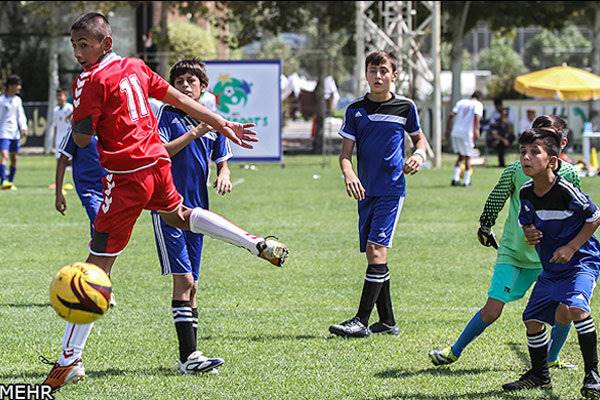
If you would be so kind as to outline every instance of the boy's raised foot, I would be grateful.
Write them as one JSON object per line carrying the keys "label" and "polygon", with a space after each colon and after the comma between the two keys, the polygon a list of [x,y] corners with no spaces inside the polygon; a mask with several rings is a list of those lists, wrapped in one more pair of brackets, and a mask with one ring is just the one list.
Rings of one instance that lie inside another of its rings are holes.
{"label": "boy's raised foot", "polygon": [[451,347],[447,347],[440,350],[436,349],[432,350],[429,354],[430,359],[435,366],[449,365],[457,361],[459,359],[452,352]]}

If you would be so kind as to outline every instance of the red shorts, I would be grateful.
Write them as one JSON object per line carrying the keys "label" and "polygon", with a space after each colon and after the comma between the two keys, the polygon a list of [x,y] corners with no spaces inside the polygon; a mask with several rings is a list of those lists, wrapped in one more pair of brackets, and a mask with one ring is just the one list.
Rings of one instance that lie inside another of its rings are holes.
{"label": "red shorts", "polygon": [[103,194],[103,200],[94,223],[94,232],[89,248],[91,254],[99,256],[116,256],[125,248],[130,238],[134,226],[139,216],[144,209],[169,212],[176,210],[182,202],[182,197],[177,191],[173,182],[170,162],[165,160],[159,160],[157,164],[139,171],[123,174],[108,174],[102,180],[104,189]]}

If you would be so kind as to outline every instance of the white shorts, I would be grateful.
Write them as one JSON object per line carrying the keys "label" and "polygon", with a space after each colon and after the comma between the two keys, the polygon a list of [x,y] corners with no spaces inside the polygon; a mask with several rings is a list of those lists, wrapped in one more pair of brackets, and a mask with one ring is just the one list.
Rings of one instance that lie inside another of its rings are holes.
{"label": "white shorts", "polygon": [[468,138],[458,137],[451,137],[452,143],[452,147],[454,152],[462,156],[471,156],[473,152],[474,146],[472,139]]}

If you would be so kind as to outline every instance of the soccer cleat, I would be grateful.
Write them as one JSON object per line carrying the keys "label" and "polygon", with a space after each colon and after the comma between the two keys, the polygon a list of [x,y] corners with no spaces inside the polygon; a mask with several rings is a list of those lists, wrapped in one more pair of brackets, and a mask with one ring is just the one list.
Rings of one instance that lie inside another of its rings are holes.
{"label": "soccer cleat", "polygon": [[373,324],[369,327],[369,331],[373,334],[387,334],[396,336],[399,335],[399,327],[396,325],[389,325],[380,321]]}
{"label": "soccer cleat", "polygon": [[430,359],[435,366],[449,365],[457,361],[459,358],[452,353],[451,347],[447,347],[440,350],[436,349],[432,350],[429,354]]}
{"label": "soccer cleat", "polygon": [[4,181],[0,187],[1,190],[17,190],[17,188],[13,183],[8,181]]}
{"label": "soccer cleat", "polygon": [[339,324],[331,325],[329,328],[330,333],[338,336],[345,337],[365,337],[369,336],[370,332],[368,327],[363,324],[357,316],[351,319],[343,322]]}
{"label": "soccer cleat", "polygon": [[73,190],[74,188],[74,187],[70,182],[69,184],[68,182],[64,184],[64,189],[67,190]]}
{"label": "soccer cleat", "polygon": [[116,296],[115,298],[114,292],[111,291],[109,303],[109,306],[111,309],[115,307],[117,303],[116,300]]}
{"label": "soccer cleat", "polygon": [[208,358],[199,351],[196,351],[188,356],[187,360],[183,363],[179,362],[179,372],[184,374],[205,373],[216,373],[212,370],[219,372],[215,369],[223,364],[224,360],[220,358]]}
{"label": "soccer cleat", "polygon": [[587,399],[600,399],[600,377],[596,370],[592,370],[585,374],[583,385],[580,392],[582,396]]}
{"label": "soccer cleat", "polygon": [[555,361],[547,363],[548,368],[553,369],[577,369],[576,365],[570,363],[564,362],[559,359]]}
{"label": "soccer cleat", "polygon": [[546,389],[550,389],[552,386],[549,374],[548,374],[546,370],[546,373],[537,372],[531,369],[524,374],[516,381],[505,384],[501,387],[505,391],[514,391],[538,388]]}
{"label": "soccer cleat", "polygon": [[451,186],[460,186],[461,184],[461,182],[460,181],[452,180],[451,182]]}
{"label": "soccer cleat", "polygon": [[83,365],[82,360],[78,359],[74,361],[69,365],[65,366],[61,366],[57,363],[53,363],[41,355],[40,360],[44,363],[53,366],[46,378],[42,384],[51,386],[53,392],[59,389],[63,386],[70,383],[75,383],[85,378],[85,371]]}
{"label": "soccer cleat", "polygon": [[272,239],[272,236],[268,236],[261,241],[256,246],[259,252],[258,257],[262,258],[268,261],[272,264],[276,266],[282,267],[289,253],[289,251],[286,245],[276,240]]}

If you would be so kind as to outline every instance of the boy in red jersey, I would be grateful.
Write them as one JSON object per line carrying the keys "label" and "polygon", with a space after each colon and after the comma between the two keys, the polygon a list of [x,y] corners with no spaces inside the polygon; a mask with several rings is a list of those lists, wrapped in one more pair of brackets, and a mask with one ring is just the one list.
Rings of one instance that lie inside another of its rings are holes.
{"label": "boy in red jersey", "polygon": [[[200,208],[190,209],[182,205],[182,197],[175,189],[171,173],[170,158],[159,137],[156,118],[150,110],[148,95],[170,104],[196,119],[204,122],[242,147],[252,148],[251,142],[256,142],[255,133],[248,129],[254,125],[230,122],[215,114],[171,86],[139,59],[120,57],[112,51],[111,28],[106,18],[100,13],[87,13],[77,19],[71,28],[71,41],[75,57],[84,70],[73,83],[74,107],[72,129],[74,141],[80,148],[89,145],[93,134],[98,136],[98,148],[101,164],[109,173],[103,178],[104,198],[94,224],[94,234],[89,246],[89,255],[86,262],[97,265],[109,274],[116,258],[127,245],[134,225],[143,209],[158,211],[166,222],[174,227],[208,235],[244,248],[277,266],[281,266],[288,254],[287,246],[277,241],[252,235],[217,214]],[[85,376],[81,355],[93,324],[82,325],[67,323],[62,343],[63,352],[44,382],[55,390],[67,383],[78,381]],[[210,366],[220,359],[209,359],[196,352],[188,360],[185,370],[201,372],[210,371]]]}

